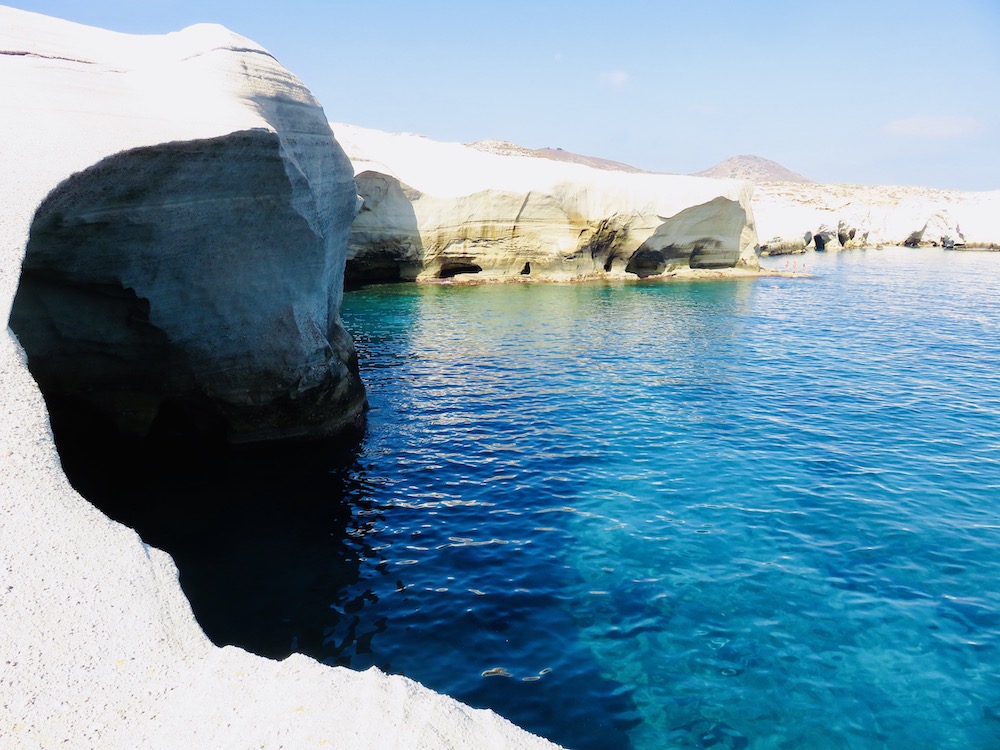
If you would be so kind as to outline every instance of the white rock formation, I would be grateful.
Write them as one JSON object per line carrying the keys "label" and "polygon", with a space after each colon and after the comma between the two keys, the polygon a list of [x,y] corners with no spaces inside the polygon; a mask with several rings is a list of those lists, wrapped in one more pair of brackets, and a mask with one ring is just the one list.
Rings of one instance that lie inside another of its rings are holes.
{"label": "white rock formation", "polygon": [[[144,545],[134,532],[110,521],[72,490],[61,471],[40,392],[28,371],[24,354],[9,327],[0,339],[0,740],[3,748],[219,748],[338,747],[343,748],[550,747],[488,711],[472,710],[403,678],[329,668],[299,655],[276,663],[233,648],[216,649],[197,626],[168,555]],[[135,38],[0,7],[0,312],[7,320],[36,212],[61,182],[44,222],[46,232],[57,231],[62,224],[99,231],[103,223],[125,222],[168,255],[185,219],[207,232],[194,206],[169,202],[183,194],[210,202],[216,197],[201,182],[203,168],[216,178],[227,171],[213,160],[235,158],[240,167],[227,183],[226,210],[205,209],[234,229],[228,213],[246,197],[239,184],[260,181],[281,208],[280,220],[333,253],[343,242],[354,199],[349,174],[340,169],[338,151],[314,123],[321,111],[303,87],[258,46],[217,26],[200,26],[162,37]],[[139,237],[130,237],[129,257],[110,257],[123,271],[117,288],[177,290],[186,304],[210,306],[211,288],[258,282],[263,317],[277,314],[273,298],[308,272],[320,275],[315,284],[337,286],[340,270],[309,257],[285,279],[256,279],[236,251],[215,267],[195,266],[215,277],[190,291],[147,270]],[[247,344],[292,330],[305,341],[298,353],[317,352],[311,366],[322,367],[318,343],[336,319],[338,297],[313,298],[269,333],[252,312],[225,295],[217,303],[251,326]],[[244,335],[211,318],[192,335],[217,337],[224,362]],[[289,261],[269,263],[262,245],[250,253],[267,273]],[[126,180],[145,197],[138,201],[107,175]],[[195,354],[211,360],[211,346],[201,339]],[[150,184],[163,177],[170,189],[157,193]],[[288,181],[280,191],[275,170],[279,165]],[[258,217],[245,216],[255,229],[265,229]],[[166,263],[167,275],[179,273],[179,264]],[[177,211],[168,222],[150,218]],[[150,317],[159,320],[155,299]]]}
{"label": "white rock formation", "polygon": [[433,279],[476,273],[478,279],[526,278],[559,280],[601,277],[649,277],[685,269],[756,268],[756,238],[750,206],[750,187],[744,183],[672,175],[638,174],[596,169],[583,165],[517,155],[502,155],[405,134],[390,134],[343,124],[333,124],[339,140],[353,162],[363,205],[350,233],[348,279]]}
{"label": "white rock formation", "polygon": [[165,399],[187,411],[206,412],[235,441],[316,435],[334,431],[359,415],[364,399],[351,342],[339,321],[343,245],[355,205],[353,176],[313,97],[264,50],[218,27],[200,26],[158,42],[112,34],[76,33],[68,47],[63,34],[41,35],[33,18],[9,10],[4,49],[3,129],[7,175],[32,171],[16,189],[21,208],[19,244],[30,226],[21,285],[10,320],[44,389],[69,393],[124,429],[144,435]]}
{"label": "white rock formation", "polygon": [[1000,247],[1000,191],[984,192],[964,192],[912,187],[777,183],[763,183],[755,186],[753,208],[762,247],[776,253],[816,248],[815,235],[828,232],[826,249],[887,245],[941,245],[951,241],[969,247]]}

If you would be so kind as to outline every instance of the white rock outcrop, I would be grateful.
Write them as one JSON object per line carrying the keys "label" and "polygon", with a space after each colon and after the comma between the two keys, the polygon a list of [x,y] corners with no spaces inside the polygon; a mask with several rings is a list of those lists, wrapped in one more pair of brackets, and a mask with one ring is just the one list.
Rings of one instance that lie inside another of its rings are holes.
{"label": "white rock outcrop", "polygon": [[[0,312],[8,319],[27,248],[42,235],[34,269],[47,283],[64,283],[47,241],[53,239],[71,263],[63,276],[87,272],[81,294],[104,285],[133,305],[133,323],[157,325],[165,336],[189,335],[192,376],[231,366],[240,346],[294,338],[294,349],[283,354],[305,391],[334,368],[350,341],[336,339],[338,293],[339,265],[354,200],[352,176],[333,140],[316,123],[322,112],[302,85],[256,44],[216,26],[201,26],[161,37],[129,37],[0,7]],[[133,531],[112,522],[73,491],[61,470],[40,392],[28,370],[25,355],[9,327],[0,339],[0,735],[3,748],[339,747],[344,748],[549,747],[489,711],[473,710],[400,677],[329,668],[300,655],[276,662],[210,644],[195,621],[169,556],[144,544]],[[213,265],[188,257],[195,273],[169,255],[192,249],[183,224],[192,222],[211,252],[228,252],[206,222],[207,215],[245,242],[233,212],[243,204],[242,218],[265,238],[245,251],[234,247]],[[301,256],[266,257],[278,230],[256,214],[267,207],[278,211],[275,220],[307,245]],[[52,322],[69,341],[76,321],[94,330],[93,313],[62,304]],[[126,247],[105,255],[92,235],[108,231]],[[302,305],[282,308],[277,299],[291,288],[304,293]],[[215,381],[220,399],[233,398],[237,380]],[[248,284],[259,311],[234,293],[239,284]],[[167,293],[177,293],[177,306],[195,310],[160,310]],[[153,251],[164,261],[160,275],[150,264]],[[262,187],[263,205],[246,185]],[[215,195],[206,175],[224,188]]]}
{"label": "white rock outcrop", "polygon": [[[234,442],[320,435],[335,431],[358,416],[365,400],[351,341],[338,320],[344,244],[356,204],[353,174],[312,95],[263,49],[219,27],[199,26],[158,41],[113,34],[77,33],[68,47],[57,34],[39,35],[28,16],[10,11],[3,49],[4,81],[2,128],[6,175],[17,174],[18,225],[14,237],[25,260],[9,323],[29,355],[31,370],[44,389],[78,401],[130,433],[145,435],[165,402],[197,424],[215,424]],[[8,273],[22,265],[14,258]]]}
{"label": "white rock outcrop", "polygon": [[490,153],[458,144],[436,142],[420,136],[387,133],[339,123],[333,126],[354,167],[363,204],[350,232],[347,280],[424,280],[459,276],[487,280],[523,278],[557,280],[609,277],[648,277],[695,269],[756,268],[755,239],[749,184],[684,176],[628,173],[528,156]]}
{"label": "white rock outcrop", "polygon": [[984,192],[964,192],[915,187],[778,183],[764,183],[755,185],[753,205],[762,250],[773,253],[794,252],[818,248],[815,236],[819,235],[827,250],[885,245],[950,245],[992,248],[1000,247],[1000,191]]}

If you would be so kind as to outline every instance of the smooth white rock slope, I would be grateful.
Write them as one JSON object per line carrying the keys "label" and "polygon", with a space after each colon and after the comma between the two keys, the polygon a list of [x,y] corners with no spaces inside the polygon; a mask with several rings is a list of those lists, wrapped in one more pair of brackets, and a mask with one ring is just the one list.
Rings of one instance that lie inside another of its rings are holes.
{"label": "smooth white rock slope", "polygon": [[[201,632],[177,583],[177,571],[168,555],[144,545],[134,532],[110,521],[72,490],[61,471],[41,395],[28,371],[23,353],[9,327],[0,339],[0,742],[4,748],[274,748],[339,747],[344,748],[549,747],[488,711],[473,710],[400,677],[329,668],[300,655],[275,663],[234,648],[216,649]],[[9,314],[35,211],[60,181],[120,151],[180,141],[220,138],[239,131],[276,134],[300,214],[335,243],[337,213],[307,205],[328,177],[316,171],[284,125],[317,105],[299,83],[258,46],[217,26],[199,26],[162,37],[133,37],[92,29],[0,6],[0,308],[4,321]]]}

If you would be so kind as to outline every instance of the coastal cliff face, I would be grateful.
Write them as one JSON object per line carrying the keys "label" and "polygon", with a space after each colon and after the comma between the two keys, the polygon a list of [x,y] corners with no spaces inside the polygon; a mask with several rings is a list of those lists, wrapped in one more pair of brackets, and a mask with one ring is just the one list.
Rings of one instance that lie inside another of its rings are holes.
{"label": "coastal cliff face", "polygon": [[489,153],[461,145],[436,142],[417,136],[392,134],[336,123],[334,129],[353,163],[363,203],[349,235],[347,281],[424,280],[458,277],[479,280],[527,279],[646,278],[695,269],[756,268],[756,240],[748,184],[681,176],[628,173],[526,156]]}
{"label": "coastal cliff face", "polygon": [[916,187],[773,183],[758,183],[754,189],[754,208],[762,252],[776,254],[814,249],[833,250],[884,245],[931,246],[1000,247],[1000,191],[984,192],[965,192]]}
{"label": "coastal cliff face", "polygon": [[199,26],[162,37],[130,37],[0,7],[0,173],[0,311],[12,324],[0,338],[0,649],[5,662],[0,687],[0,735],[11,748],[73,747],[548,747],[490,712],[473,710],[400,677],[328,668],[299,655],[278,663],[210,643],[195,622],[171,559],[95,509],[71,488],[62,471],[39,388],[29,372],[29,361],[44,386],[60,387],[135,435],[149,429],[166,400],[189,415],[221,420],[232,440],[281,438],[329,432],[357,413],[363,402],[350,340],[340,327],[338,311],[347,233],[356,205],[353,174],[310,93],[261,47],[218,26]]}

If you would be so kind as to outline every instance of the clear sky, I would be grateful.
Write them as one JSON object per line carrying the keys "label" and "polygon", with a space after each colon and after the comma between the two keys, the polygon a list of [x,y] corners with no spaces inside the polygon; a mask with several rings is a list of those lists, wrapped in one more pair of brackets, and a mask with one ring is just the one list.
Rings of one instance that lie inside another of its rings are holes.
{"label": "clear sky", "polygon": [[120,31],[159,34],[202,21],[220,23],[264,45],[315,92],[331,120],[461,142],[495,137],[534,148],[553,147],[618,160],[651,170],[685,173],[704,169],[731,155],[755,153],[818,181],[872,184],[912,184],[972,190],[1000,189],[1000,0],[790,0],[591,1],[494,0],[490,2],[287,0],[7,0],[8,5]]}

